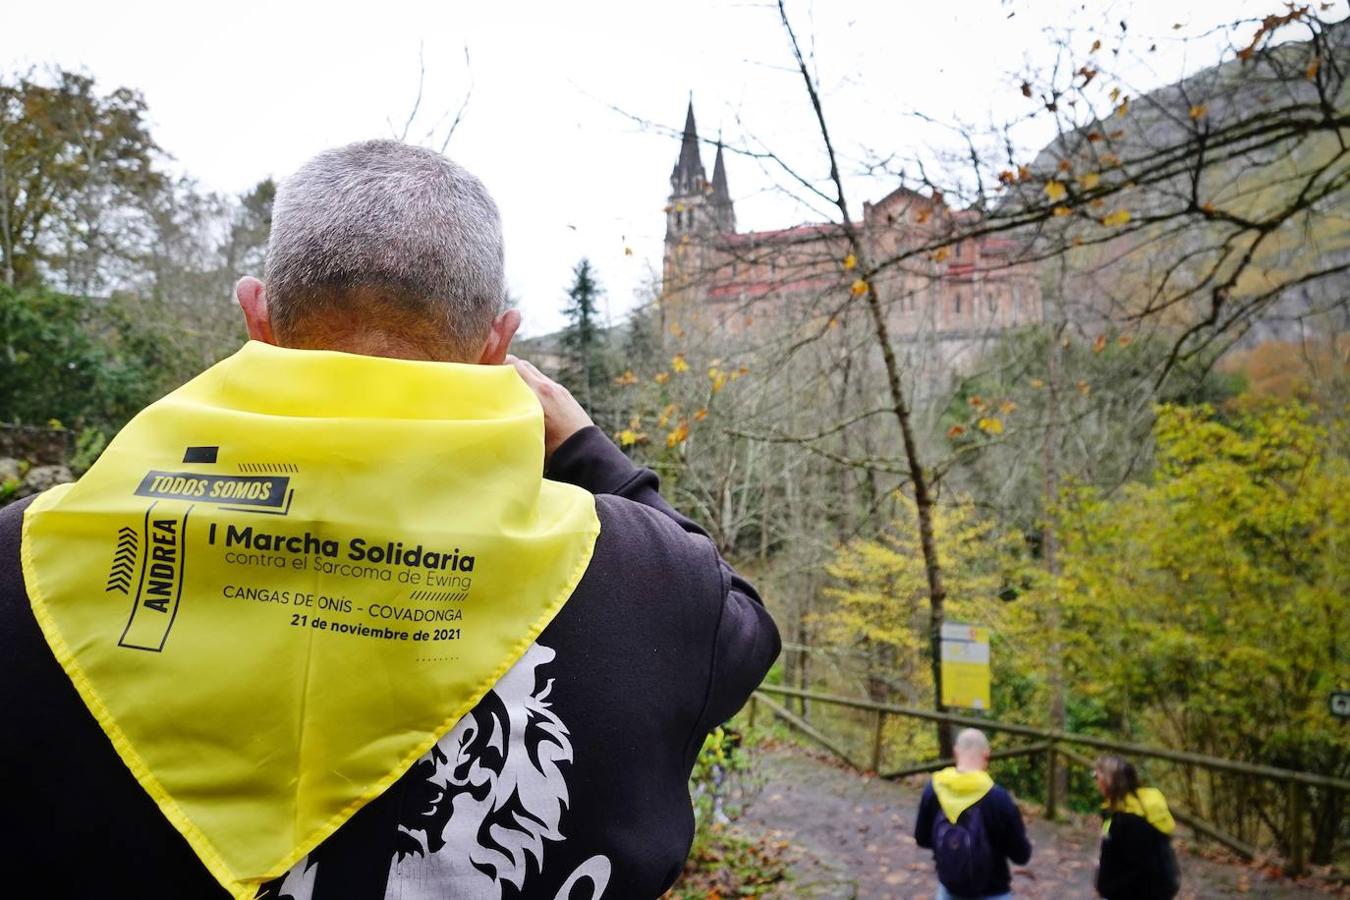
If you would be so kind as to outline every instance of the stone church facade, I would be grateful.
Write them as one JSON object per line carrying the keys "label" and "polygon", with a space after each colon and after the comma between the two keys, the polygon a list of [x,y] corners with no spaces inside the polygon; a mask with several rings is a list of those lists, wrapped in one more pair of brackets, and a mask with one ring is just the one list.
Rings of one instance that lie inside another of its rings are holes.
{"label": "stone church facade", "polygon": [[[855,273],[848,268],[848,246],[838,225],[831,223],[804,224],[776,231],[738,232],[723,148],[717,143],[711,179],[705,175],[692,103],[687,114],[679,154],[671,175],[663,265],[661,319],[667,336],[727,340],[761,346],[790,330],[833,326],[848,305]],[[963,368],[993,338],[1011,328],[1042,321],[1042,298],[1035,266],[1016,261],[1017,245],[1010,239],[992,235],[959,241],[936,252],[896,263],[874,278],[895,342],[911,360],[922,346],[928,378]],[[951,209],[936,198],[901,187],[878,200],[863,204],[861,227],[865,250],[874,261],[892,260],[913,247],[978,220],[978,213]]]}

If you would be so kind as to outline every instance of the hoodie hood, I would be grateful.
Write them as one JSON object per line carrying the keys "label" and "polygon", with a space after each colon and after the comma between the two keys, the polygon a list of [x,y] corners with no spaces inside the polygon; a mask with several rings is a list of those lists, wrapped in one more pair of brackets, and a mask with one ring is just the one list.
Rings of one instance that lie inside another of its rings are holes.
{"label": "hoodie hood", "polygon": [[955,824],[962,813],[983,798],[995,784],[987,771],[961,771],[952,766],[938,772],[933,776],[932,783],[935,795],[944,814],[951,823]]}

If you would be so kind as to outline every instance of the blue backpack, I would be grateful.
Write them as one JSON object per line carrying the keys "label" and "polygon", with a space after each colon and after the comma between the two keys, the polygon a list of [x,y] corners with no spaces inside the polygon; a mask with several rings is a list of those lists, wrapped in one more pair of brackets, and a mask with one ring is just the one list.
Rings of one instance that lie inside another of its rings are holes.
{"label": "blue backpack", "polygon": [[994,867],[994,853],[985,830],[979,803],[962,812],[957,823],[952,823],[942,811],[938,810],[933,828],[932,843],[938,879],[955,896],[979,897],[985,892],[985,886]]}

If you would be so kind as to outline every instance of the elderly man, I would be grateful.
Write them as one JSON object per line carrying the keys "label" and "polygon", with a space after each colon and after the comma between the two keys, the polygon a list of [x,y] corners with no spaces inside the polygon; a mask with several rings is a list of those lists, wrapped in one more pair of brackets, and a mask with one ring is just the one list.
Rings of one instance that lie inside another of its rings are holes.
{"label": "elderly man", "polygon": [[236,290],[251,341],[239,352],[138,414],[80,481],[0,511],[0,778],[0,833],[11,891],[45,897],[535,898],[656,898],[680,873],[694,830],[686,779],[706,733],[738,710],[778,654],[778,635],[756,592],[721,559],[707,534],[660,498],[656,477],[618,452],[565,389],[507,351],[521,316],[506,308],[498,210],[478,179],[437,153],[377,140],[319,154],[279,187],[265,282],[245,277]]}
{"label": "elderly man", "polygon": [[1019,810],[1005,790],[994,783],[987,772],[990,753],[989,741],[981,731],[971,728],[960,732],[955,743],[956,765],[937,772],[922,794],[913,834],[919,846],[933,850],[939,882],[937,900],[1003,900],[1012,896],[1009,860],[1021,866],[1028,862],[1032,851]]}

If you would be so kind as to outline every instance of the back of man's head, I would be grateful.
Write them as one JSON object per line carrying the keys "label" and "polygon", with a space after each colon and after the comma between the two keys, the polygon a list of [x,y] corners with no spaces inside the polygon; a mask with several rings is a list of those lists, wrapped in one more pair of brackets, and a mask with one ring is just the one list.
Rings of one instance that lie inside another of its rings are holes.
{"label": "back of man's head", "polygon": [[489,193],[475,176],[436,152],[388,140],[372,140],[326,151],[314,157],[278,186],[266,262],[267,313],[277,343],[295,348],[328,349],[473,362],[505,300],[503,246],[499,213]]}
{"label": "back of man's head", "polygon": [[954,746],[957,768],[967,771],[984,770],[988,768],[990,748],[988,739],[982,731],[974,728],[968,728],[959,733]]}

